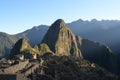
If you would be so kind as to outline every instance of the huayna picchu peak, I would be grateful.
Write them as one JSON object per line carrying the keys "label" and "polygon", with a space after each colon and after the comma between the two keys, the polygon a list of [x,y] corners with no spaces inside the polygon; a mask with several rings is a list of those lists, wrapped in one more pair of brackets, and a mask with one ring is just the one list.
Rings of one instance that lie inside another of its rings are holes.
{"label": "huayna picchu peak", "polygon": [[72,56],[80,58],[82,58],[82,56],[81,52],[78,47],[77,44],[76,39],[74,34],[67,26],[64,21],[65,20],[59,19],[53,23],[48,30],[45,36],[42,41],[42,43],[46,43],[50,48],[56,55],[60,55],[64,56],[62,55]]}

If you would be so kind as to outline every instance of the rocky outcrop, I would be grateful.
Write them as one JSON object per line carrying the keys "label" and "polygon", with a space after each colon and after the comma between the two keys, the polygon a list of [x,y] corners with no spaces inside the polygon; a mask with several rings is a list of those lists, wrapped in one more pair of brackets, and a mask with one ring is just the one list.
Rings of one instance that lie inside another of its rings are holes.
{"label": "rocky outcrop", "polygon": [[53,23],[50,27],[42,41],[42,43],[46,43],[53,52],[57,55],[61,55],[72,56],[82,58],[82,56],[81,52],[78,48],[76,40],[74,33],[70,30],[62,19],[59,19]]}

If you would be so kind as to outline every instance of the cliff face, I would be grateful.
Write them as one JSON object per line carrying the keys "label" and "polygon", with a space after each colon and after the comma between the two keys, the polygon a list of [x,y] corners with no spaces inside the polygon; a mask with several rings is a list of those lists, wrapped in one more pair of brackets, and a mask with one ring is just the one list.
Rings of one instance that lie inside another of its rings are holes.
{"label": "cliff face", "polygon": [[50,27],[42,41],[42,43],[46,43],[50,48],[56,55],[64,55],[77,57],[82,58],[82,56],[81,52],[78,48],[75,36],[73,32],[67,27],[65,23],[62,19],[59,19],[53,23]]}
{"label": "cliff face", "polygon": [[117,68],[118,70],[117,63],[117,59],[116,61],[115,57],[112,52],[110,48],[109,47],[97,42],[88,40],[89,39],[82,39],[81,37],[77,36],[76,37],[76,41],[77,39],[78,46],[81,51],[84,58],[85,59],[86,59],[99,65],[103,67],[112,72],[117,73]]}

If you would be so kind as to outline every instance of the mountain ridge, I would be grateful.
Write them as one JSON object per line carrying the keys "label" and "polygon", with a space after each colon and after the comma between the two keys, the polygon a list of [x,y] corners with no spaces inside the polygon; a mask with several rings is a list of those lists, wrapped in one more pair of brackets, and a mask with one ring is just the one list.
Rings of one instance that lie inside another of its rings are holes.
{"label": "mountain ridge", "polygon": [[[85,21],[81,19],[80,19],[76,21],[74,21],[72,22],[67,24],[72,31],[77,35],[79,35],[83,37],[84,38],[88,38],[88,39],[97,41],[106,44],[104,45],[108,45],[112,49],[113,53],[117,53],[116,54],[120,53],[118,48],[119,44],[118,46],[119,43],[118,42],[120,39],[118,37],[119,35],[115,33],[118,33],[120,31],[119,27],[120,25],[119,21],[120,22],[119,20],[104,20],[98,21],[97,19],[97,23],[98,23],[100,24],[95,25],[93,24],[95,21],[90,20],[92,21]],[[21,38],[24,37],[26,37],[31,46],[35,46],[35,44],[39,44],[39,42],[41,42],[43,38],[49,27],[46,25],[42,25],[35,27],[39,29],[39,31],[34,29],[34,28],[27,30],[21,33],[14,35],[10,35],[13,36],[16,38],[17,38],[16,41]],[[103,24],[104,22],[104,27],[108,28],[107,29],[103,29],[103,25],[99,25],[102,23]],[[90,24],[94,25],[92,27],[88,27],[88,29],[86,29],[89,24],[92,25]],[[96,25],[97,27],[99,28],[95,29],[94,28],[96,27],[94,27]],[[112,36],[110,35],[114,34],[117,36]],[[109,27],[110,24],[112,24],[112,27]],[[118,26],[118,27],[116,30],[115,28]],[[75,23],[76,23],[77,21],[77,24],[72,24]],[[35,35],[37,36],[34,36],[33,35],[34,32],[34,35]],[[36,31],[31,30],[33,29]],[[37,35],[38,33],[40,35]],[[102,36],[106,35],[105,36],[105,37]],[[93,22],[91,23],[89,22]],[[115,27],[114,25],[115,23]],[[117,49],[116,47],[117,45]],[[108,25],[105,25],[106,24]],[[113,37],[115,38],[112,38]]]}

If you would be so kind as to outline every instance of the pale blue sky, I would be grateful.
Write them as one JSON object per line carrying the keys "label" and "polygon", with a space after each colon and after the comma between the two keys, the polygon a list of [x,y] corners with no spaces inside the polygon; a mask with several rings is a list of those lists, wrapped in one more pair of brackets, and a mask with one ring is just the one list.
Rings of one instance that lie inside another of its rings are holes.
{"label": "pale blue sky", "polygon": [[42,24],[51,25],[56,19],[61,18],[65,20],[65,22],[69,22],[80,19],[86,20],[90,20],[94,18],[99,19],[97,20],[106,19],[112,20],[110,19],[116,20],[114,19],[120,20],[120,0],[0,0],[0,32],[6,32],[12,34],[18,33],[24,31],[24,30],[32,28],[34,26],[40,25]]}

